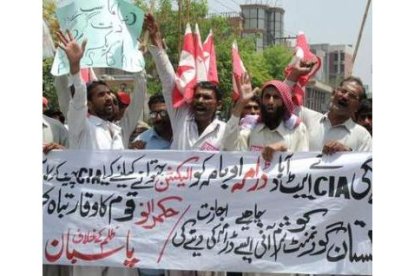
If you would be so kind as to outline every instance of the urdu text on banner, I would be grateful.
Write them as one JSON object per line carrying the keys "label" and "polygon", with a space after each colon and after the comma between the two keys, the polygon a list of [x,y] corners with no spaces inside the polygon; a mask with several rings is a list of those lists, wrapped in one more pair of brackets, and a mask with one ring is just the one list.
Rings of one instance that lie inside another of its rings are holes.
{"label": "urdu text on banner", "polygon": [[275,154],[272,163],[265,162],[257,152],[142,151],[79,151],[68,150],[51,152],[43,158],[43,263],[74,265],[118,266],[167,269],[324,274],[372,274],[372,153],[345,153],[328,156],[317,153],[287,153]]}

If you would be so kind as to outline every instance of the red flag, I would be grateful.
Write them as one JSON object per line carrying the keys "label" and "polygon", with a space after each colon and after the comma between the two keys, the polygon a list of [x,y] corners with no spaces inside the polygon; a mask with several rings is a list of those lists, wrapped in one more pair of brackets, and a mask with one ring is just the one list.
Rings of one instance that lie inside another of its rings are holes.
{"label": "red flag", "polygon": [[319,69],[321,65],[321,61],[319,57],[312,53],[309,46],[305,35],[303,32],[299,32],[296,39],[296,53],[295,55],[298,59],[306,61],[315,61],[316,65],[314,66],[312,71],[307,75],[303,76],[302,77],[299,81],[302,86],[306,85],[307,81],[313,76],[314,76]]}
{"label": "red flag", "polygon": [[246,72],[246,70],[242,61],[239,54],[238,49],[237,43],[235,40],[232,45],[232,85],[233,83],[232,100],[236,102],[240,95],[240,91],[238,89],[236,82],[236,80],[240,81],[242,74]]}
{"label": "red flag", "polygon": [[209,33],[209,34],[203,44],[204,58],[207,71],[207,80],[216,84],[218,84],[219,83],[217,70],[216,60],[215,47],[213,37],[213,33],[211,29]]}
{"label": "red flag", "polygon": [[197,82],[204,81],[208,80],[207,79],[207,72],[206,65],[204,61],[204,56],[203,45],[201,39],[201,37],[199,31],[198,25],[196,22],[195,27],[195,31],[193,35],[194,37],[195,58],[196,68],[196,76]]}
{"label": "red flag", "polygon": [[93,68],[81,68],[80,72],[81,76],[81,77],[84,81],[86,83],[98,80],[93,70]]}
{"label": "red flag", "polygon": [[195,53],[194,40],[190,25],[187,23],[186,29],[184,37],[183,47],[181,51],[179,64],[177,70],[175,80],[176,84],[172,92],[173,107],[177,108],[186,102],[190,102],[193,96],[193,90],[196,83],[196,76]]}
{"label": "red flag", "polygon": [[310,50],[305,34],[303,32],[299,32],[296,38],[296,55],[297,57],[306,61],[309,61],[313,59],[314,55]]}
{"label": "red flag", "polygon": [[[314,76],[321,66],[321,62],[320,58],[311,52],[305,35],[303,32],[299,32],[296,38],[295,56],[292,63],[295,63],[298,60],[308,61],[306,62],[312,61],[316,62],[311,72],[306,75],[302,75],[298,80],[297,84],[293,88],[293,94],[292,99],[296,105],[303,105],[304,94],[304,90],[303,88],[307,83],[310,78]],[[287,77],[290,73],[292,69],[292,64],[289,64],[285,69],[285,76]]]}

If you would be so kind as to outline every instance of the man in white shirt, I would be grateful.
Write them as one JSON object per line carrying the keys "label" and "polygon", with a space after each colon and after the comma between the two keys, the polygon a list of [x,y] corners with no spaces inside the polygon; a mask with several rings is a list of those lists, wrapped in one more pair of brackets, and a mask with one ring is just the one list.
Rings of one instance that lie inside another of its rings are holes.
{"label": "man in white shirt", "polygon": [[[216,112],[221,105],[222,93],[216,85],[207,81],[198,83],[194,89],[194,96],[191,104],[185,103],[178,108],[173,108],[172,94],[175,84],[175,74],[174,69],[165,51],[158,26],[151,14],[146,14],[143,29],[148,30],[150,38],[153,44],[148,47],[149,50],[154,59],[156,66],[162,85],[162,91],[170,120],[173,133],[173,140],[170,149],[175,150],[188,150],[219,151],[222,147],[222,141],[225,127],[225,123],[215,118]],[[168,270],[167,275],[172,276],[190,276],[199,275],[203,276],[218,275],[224,275],[224,272],[186,271]]]}
{"label": "man in white shirt", "polygon": [[72,75],[75,88],[75,93],[70,102],[68,113],[69,139],[71,149],[124,149],[121,133],[121,128],[110,121],[113,116],[114,109],[112,102],[111,91],[104,81],[96,81],[89,85],[87,90],[78,72]]}
{"label": "man in white shirt", "polygon": [[[145,100],[146,88],[147,90],[146,81],[146,77],[145,70],[143,70],[134,74],[134,79],[133,90],[130,96],[130,103],[124,110],[123,114],[114,119],[116,112],[112,111],[113,114],[111,120],[114,124],[120,127],[123,144],[124,148],[127,148],[129,144],[129,139],[136,126],[137,122],[142,119]],[[59,76],[55,78],[55,85],[58,97],[59,106],[66,118],[68,115],[68,111],[70,108],[70,102],[72,98],[69,83],[76,81],[72,78],[72,82],[68,78],[65,74],[64,76]],[[105,82],[101,81],[99,82],[93,82],[88,85],[88,87],[91,85],[96,86],[96,84],[101,84],[105,86],[109,89]],[[112,100],[118,100],[117,96],[113,92],[112,96]],[[113,109],[116,108],[113,101]],[[79,100],[78,96],[77,100]]]}
{"label": "man in white shirt", "polygon": [[222,140],[224,133],[225,123],[219,120],[215,116],[216,112],[221,105],[222,93],[216,85],[207,81],[199,82],[194,89],[194,97],[190,104],[185,103],[178,108],[173,108],[172,96],[172,92],[175,85],[175,73],[170,61],[163,47],[161,36],[158,30],[158,27],[152,15],[146,15],[144,26],[149,31],[151,40],[154,45],[149,45],[149,50],[154,59],[158,73],[162,83],[162,90],[173,130],[173,141],[171,145],[171,149],[182,150],[197,150],[216,151],[221,150]]}
{"label": "man in white shirt", "polygon": [[[255,93],[252,89],[250,78],[248,74],[243,74],[239,84],[240,97],[233,108],[231,117],[227,123],[223,141],[225,150],[252,151],[261,151],[263,159],[269,162],[273,159],[273,154],[277,152],[286,151],[292,152],[301,151],[308,151],[309,143],[307,130],[304,124],[297,116],[293,114],[294,106],[290,96],[290,87],[281,81],[274,80],[266,82],[263,86],[260,101],[260,120],[252,129],[240,127],[239,121],[245,107],[251,100]],[[265,273],[245,272],[243,273],[232,272],[228,273],[233,276],[294,276],[294,274],[286,273]]]}
{"label": "man in white shirt", "polygon": [[244,151],[249,150],[258,151],[262,151],[262,155],[265,160],[271,161],[274,152],[279,151],[289,151],[291,152],[308,150],[308,137],[307,130],[304,124],[292,113],[293,109],[293,104],[290,97],[290,89],[287,85],[280,81],[273,80],[263,84],[260,107],[261,121],[252,129],[242,129],[239,124],[241,114],[245,106],[254,94],[252,90],[251,84],[249,76],[246,73],[242,78],[240,86],[241,95],[232,112],[232,116],[227,123],[225,132],[224,147],[225,150],[235,150]]}
{"label": "man in white shirt", "polygon": [[[75,91],[73,97],[70,101],[68,113],[69,137],[70,149],[77,149],[95,150],[104,149],[124,149],[121,133],[121,128],[109,121],[113,116],[113,104],[110,89],[104,82],[97,81],[89,85],[87,90],[80,76],[80,61],[85,51],[86,41],[79,45],[69,32],[67,36],[58,31],[59,47],[64,50],[68,58],[70,66],[70,73],[74,83]],[[73,276],[119,276],[138,276],[137,269],[131,269],[115,267],[73,266]]]}
{"label": "man in white shirt", "polygon": [[[335,88],[332,95],[328,112],[324,114],[315,111],[302,106],[298,107],[296,111],[300,118],[303,120],[309,131],[309,139],[310,151],[321,151],[325,154],[333,154],[337,152],[352,151],[363,152],[372,151],[372,137],[366,129],[353,121],[353,116],[358,110],[362,101],[366,98],[365,88],[360,78],[350,76],[341,81],[339,87]],[[294,66],[292,71],[285,81],[289,86],[293,87],[301,75],[305,75],[312,71],[312,62],[306,62],[298,61]],[[337,275],[317,274],[319,275],[309,274],[305,274],[312,276],[335,276]]]}
{"label": "man in white shirt", "polygon": [[68,138],[68,132],[64,125],[58,121],[52,118],[43,115],[42,121],[43,141],[43,151],[46,155],[50,150],[55,149],[61,149],[69,147]]}
{"label": "man in white shirt", "polygon": [[[69,147],[68,136],[68,131],[60,121],[56,120],[45,115],[42,115],[42,123],[43,145],[43,153],[46,154],[50,151],[56,149],[63,149]],[[48,100],[43,96],[43,113],[46,109],[48,104]]]}
{"label": "man in white shirt", "polygon": [[[358,78],[352,76],[343,80],[337,88],[333,92],[329,109],[326,115],[304,107],[298,107],[298,114],[308,128],[309,134],[309,151],[321,151],[326,154],[331,154],[342,151],[372,151],[372,139],[370,133],[363,127],[357,124],[353,121],[352,116],[358,111],[361,101],[366,98],[366,93],[362,81]],[[287,78],[286,84],[293,86],[301,74],[305,74],[310,68],[300,62],[295,65],[293,72]]]}

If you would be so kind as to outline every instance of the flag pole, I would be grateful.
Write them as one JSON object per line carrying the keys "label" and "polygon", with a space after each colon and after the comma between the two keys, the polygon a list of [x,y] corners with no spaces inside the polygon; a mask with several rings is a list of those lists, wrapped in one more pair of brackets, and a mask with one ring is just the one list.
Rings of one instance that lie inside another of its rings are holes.
{"label": "flag pole", "polygon": [[363,31],[363,30],[367,16],[371,2],[371,0],[368,0],[362,22],[359,33],[356,46],[355,49],[352,60],[352,65],[351,76],[352,74],[352,73],[355,61],[359,47]]}

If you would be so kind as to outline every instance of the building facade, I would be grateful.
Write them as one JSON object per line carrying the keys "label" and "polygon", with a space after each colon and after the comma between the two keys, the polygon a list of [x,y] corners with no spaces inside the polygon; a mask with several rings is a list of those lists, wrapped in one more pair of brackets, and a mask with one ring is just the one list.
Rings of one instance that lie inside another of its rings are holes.
{"label": "building facade", "polygon": [[256,50],[262,50],[268,46],[280,43],[284,33],[284,22],[283,18],[285,12],[283,8],[260,4],[245,4],[240,6],[243,19],[243,27],[242,36],[254,36],[256,43]]}
{"label": "building facade", "polygon": [[352,59],[354,49],[353,49],[352,45],[341,45],[319,44],[311,44],[310,47],[312,52],[321,58],[322,64],[321,68],[315,76],[315,78],[319,81],[327,83],[334,87],[339,85],[339,82],[345,78],[351,75],[352,71],[353,64]]}
{"label": "building facade", "polygon": [[331,97],[333,91],[332,87],[315,79],[310,79],[306,86],[304,102],[304,106],[311,109],[325,114],[328,110]]}

